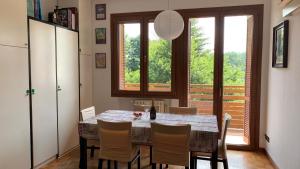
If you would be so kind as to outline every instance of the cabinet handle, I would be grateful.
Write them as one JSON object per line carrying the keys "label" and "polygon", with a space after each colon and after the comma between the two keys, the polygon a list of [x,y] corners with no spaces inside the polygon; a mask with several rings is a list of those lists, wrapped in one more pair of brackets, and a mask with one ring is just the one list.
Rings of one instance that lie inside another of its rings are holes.
{"label": "cabinet handle", "polygon": [[27,89],[29,90],[26,90],[26,96],[37,94],[35,92],[35,89],[30,89],[32,90]]}
{"label": "cabinet handle", "polygon": [[26,96],[28,96],[32,93],[31,92],[30,90],[26,90]]}

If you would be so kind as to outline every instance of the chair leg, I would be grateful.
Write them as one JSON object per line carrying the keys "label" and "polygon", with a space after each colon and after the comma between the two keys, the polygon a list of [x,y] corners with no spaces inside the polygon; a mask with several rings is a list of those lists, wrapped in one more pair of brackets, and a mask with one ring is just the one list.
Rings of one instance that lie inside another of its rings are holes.
{"label": "chair leg", "polygon": [[128,169],[131,169],[131,162],[128,162]]}
{"label": "chair leg", "polygon": [[162,169],[162,164],[159,164],[159,168]]}
{"label": "chair leg", "polygon": [[94,156],[95,146],[91,146],[91,148],[90,157],[93,158]]}
{"label": "chair leg", "polygon": [[194,160],[191,156],[190,159],[190,167],[191,169],[195,169],[194,166]]}
{"label": "chair leg", "polygon": [[118,162],[116,161],[114,161],[114,168],[117,169],[118,169]]}
{"label": "chair leg", "polygon": [[156,169],[156,163],[152,163],[152,169]]}
{"label": "chair leg", "polygon": [[137,164],[138,169],[142,168],[141,167],[141,156],[139,154],[137,161],[138,159]]}
{"label": "chair leg", "polygon": [[152,146],[150,146],[150,161],[149,165],[153,164],[152,163]]}
{"label": "chair leg", "polygon": [[228,169],[228,160],[226,159],[224,159],[223,162],[224,169]]}
{"label": "chair leg", "polygon": [[99,159],[98,162],[98,169],[102,169],[103,160],[101,159]]}
{"label": "chair leg", "polygon": [[197,169],[197,158],[194,158],[193,161],[193,168],[196,169]]}
{"label": "chair leg", "polygon": [[109,166],[111,166],[110,162],[112,161],[108,160],[107,161],[107,169],[108,169],[112,168]]}

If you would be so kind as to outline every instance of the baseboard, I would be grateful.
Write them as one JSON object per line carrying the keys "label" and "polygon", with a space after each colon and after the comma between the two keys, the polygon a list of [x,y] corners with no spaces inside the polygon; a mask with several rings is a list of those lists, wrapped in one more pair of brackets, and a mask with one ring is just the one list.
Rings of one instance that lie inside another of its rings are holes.
{"label": "baseboard", "polygon": [[265,154],[270,161],[272,165],[275,169],[280,169],[278,166],[267,151],[266,150],[265,148],[260,148],[259,151]]}
{"label": "baseboard", "polygon": [[63,154],[59,155],[58,154],[58,159],[60,159],[66,156],[72,152],[76,149],[79,148],[79,145],[78,145],[74,147],[69,150]]}
{"label": "baseboard", "polygon": [[54,156],[50,158],[39,164],[34,167],[34,169],[38,169],[41,168],[46,165],[50,163],[55,160],[56,160],[56,156]]}

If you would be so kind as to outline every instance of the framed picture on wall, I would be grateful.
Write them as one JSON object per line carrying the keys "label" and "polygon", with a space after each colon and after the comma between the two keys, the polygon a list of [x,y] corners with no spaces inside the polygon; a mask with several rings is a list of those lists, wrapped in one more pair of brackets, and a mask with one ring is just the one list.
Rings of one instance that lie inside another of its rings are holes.
{"label": "framed picture on wall", "polygon": [[96,53],[95,56],[95,62],[96,68],[98,68],[102,69],[106,68],[106,53]]}
{"label": "framed picture on wall", "polygon": [[106,44],[106,28],[96,28],[95,31],[96,40],[96,44]]}
{"label": "framed picture on wall", "polygon": [[273,52],[272,63],[272,67],[279,68],[287,68],[288,66],[288,48],[289,30],[289,21],[287,20],[274,27],[273,30]]}
{"label": "framed picture on wall", "polygon": [[95,7],[96,16],[96,20],[105,20],[106,18],[106,4],[96,4]]}

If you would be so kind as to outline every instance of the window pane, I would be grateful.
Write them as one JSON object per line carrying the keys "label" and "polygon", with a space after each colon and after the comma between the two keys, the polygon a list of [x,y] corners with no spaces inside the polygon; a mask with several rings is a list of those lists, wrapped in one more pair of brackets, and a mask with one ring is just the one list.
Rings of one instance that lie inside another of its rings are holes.
{"label": "window pane", "polygon": [[214,99],[213,101],[214,89],[214,62],[215,56],[214,52],[215,38],[215,17],[209,17],[207,18],[194,18],[189,20],[190,29],[189,44],[189,101],[189,105],[192,107],[197,107],[198,111],[198,114],[207,115],[213,114],[213,107]]}
{"label": "window pane", "polygon": [[232,120],[228,129],[226,140],[226,143],[233,144],[248,144],[248,134],[249,128],[247,127],[249,123],[248,118],[250,114],[250,106],[248,98],[250,97],[251,71],[252,40],[253,34],[252,16],[229,16],[224,18],[224,33],[223,76],[223,113],[227,113],[232,116]]}
{"label": "window pane", "polygon": [[148,26],[148,38],[149,42],[148,51],[148,77],[149,81],[148,88],[149,91],[163,92],[167,92],[171,91],[171,79],[172,52],[171,41],[164,40],[160,38],[159,38],[154,29],[154,23],[149,23]]}
{"label": "window pane", "polygon": [[128,23],[124,24],[119,24],[118,48],[119,50],[119,90],[139,91],[140,89],[140,38],[141,34],[140,29],[140,24],[138,23]]}

